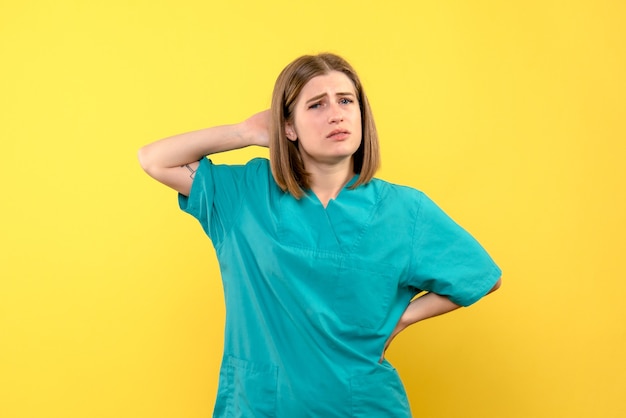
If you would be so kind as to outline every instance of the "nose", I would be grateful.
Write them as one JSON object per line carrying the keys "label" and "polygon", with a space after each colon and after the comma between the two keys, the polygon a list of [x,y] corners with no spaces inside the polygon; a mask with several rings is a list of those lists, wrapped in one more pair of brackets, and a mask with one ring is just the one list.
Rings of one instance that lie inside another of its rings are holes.
{"label": "nose", "polygon": [[329,117],[329,123],[337,123],[341,122],[345,119],[344,118],[342,110],[339,106],[335,105],[330,108]]}

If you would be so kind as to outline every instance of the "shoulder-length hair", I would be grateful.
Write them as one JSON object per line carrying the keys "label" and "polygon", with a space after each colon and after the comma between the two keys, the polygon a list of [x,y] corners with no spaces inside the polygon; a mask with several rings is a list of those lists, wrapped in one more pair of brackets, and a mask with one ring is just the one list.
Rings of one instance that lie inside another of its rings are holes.
{"label": "shoulder-length hair", "polygon": [[280,188],[298,198],[304,196],[304,190],[310,189],[310,175],[306,171],[298,149],[298,141],[292,141],[287,138],[285,130],[286,123],[293,123],[295,104],[305,84],[316,76],[325,75],[332,71],[339,71],[346,75],[354,85],[361,113],[362,135],[361,144],[353,156],[353,169],[355,173],[360,174],[358,179],[351,188],[367,183],[372,179],[380,164],[380,155],[377,131],[369,103],[359,78],[352,66],[344,59],[336,55],[327,53],[316,55],[306,55],[298,58],[285,67],[278,77],[274,87],[271,106],[270,141],[270,161],[272,173],[276,182]]}

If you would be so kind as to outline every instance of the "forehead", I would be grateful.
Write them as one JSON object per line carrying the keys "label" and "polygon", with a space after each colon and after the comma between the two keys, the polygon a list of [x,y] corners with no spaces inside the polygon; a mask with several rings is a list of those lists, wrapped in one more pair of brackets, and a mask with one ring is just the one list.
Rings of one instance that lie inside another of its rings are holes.
{"label": "forehead", "polygon": [[307,100],[313,97],[325,94],[332,96],[339,93],[351,93],[356,95],[355,86],[349,77],[343,73],[338,71],[332,71],[328,73],[314,77],[307,82],[300,92],[299,100]]}

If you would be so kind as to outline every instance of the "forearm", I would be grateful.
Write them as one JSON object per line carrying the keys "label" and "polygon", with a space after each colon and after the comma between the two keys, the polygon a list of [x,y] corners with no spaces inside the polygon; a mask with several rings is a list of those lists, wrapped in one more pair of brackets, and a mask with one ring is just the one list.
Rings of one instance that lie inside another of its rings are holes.
{"label": "forearm", "polygon": [[239,124],[218,126],[173,136],[160,140],[142,147],[139,152],[140,165],[148,172],[155,169],[172,168],[177,167],[197,161],[207,155],[241,148],[252,145],[252,141],[245,138]]}
{"label": "forearm", "polygon": [[184,195],[189,195],[195,170],[199,165],[198,161],[207,155],[241,148],[252,145],[268,146],[269,138],[268,130],[269,122],[269,111],[263,111],[252,116],[240,123],[232,125],[223,125],[182,134],[166,138],[147,145],[140,149],[138,155],[141,166],[150,176]]}
{"label": "forearm", "polygon": [[393,339],[402,331],[411,325],[429,318],[447,313],[459,308],[460,306],[452,302],[446,297],[430,292],[414,300],[409,304],[396,326],[387,340],[382,354],[379,362],[383,362],[384,354]]}
{"label": "forearm", "polygon": [[[450,312],[460,307],[460,306],[451,301],[446,297],[435,293],[429,292],[411,302],[400,320],[400,326],[404,328],[417,322],[440,315]],[[490,290],[488,294],[498,290],[501,284],[501,279],[499,279]]]}
{"label": "forearm", "polygon": [[[413,300],[406,309],[386,343],[385,351],[396,335],[411,325],[424,320],[456,310],[460,307],[448,298],[435,293],[430,292]],[[500,287],[501,283],[501,279],[499,279],[488,293],[492,293]]]}
{"label": "forearm", "polygon": [[460,306],[451,301],[446,297],[431,292],[425,294],[422,296],[417,298],[410,303],[401,319],[402,325],[406,327],[420,321],[450,312],[459,308]]}

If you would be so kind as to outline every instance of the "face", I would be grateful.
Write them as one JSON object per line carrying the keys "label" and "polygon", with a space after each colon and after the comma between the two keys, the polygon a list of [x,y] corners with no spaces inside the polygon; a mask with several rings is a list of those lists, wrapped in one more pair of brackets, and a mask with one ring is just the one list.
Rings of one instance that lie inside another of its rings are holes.
{"label": "face", "polygon": [[329,73],[312,78],[303,88],[295,104],[292,123],[287,123],[285,127],[287,138],[292,141],[298,141],[300,154],[306,168],[316,164],[332,165],[351,162],[353,154],[357,151],[362,139],[361,116],[360,108],[353,83],[344,73],[333,71]]}

